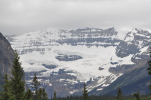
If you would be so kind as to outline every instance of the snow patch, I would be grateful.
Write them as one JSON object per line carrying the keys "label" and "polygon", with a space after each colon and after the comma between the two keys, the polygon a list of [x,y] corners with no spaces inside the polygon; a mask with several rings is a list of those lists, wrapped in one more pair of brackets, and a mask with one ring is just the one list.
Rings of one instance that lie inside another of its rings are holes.
{"label": "snow patch", "polygon": [[97,91],[99,91],[103,89],[104,88],[101,88],[97,89]]}
{"label": "snow patch", "polygon": [[51,82],[50,84],[49,82],[49,86],[52,86]]}

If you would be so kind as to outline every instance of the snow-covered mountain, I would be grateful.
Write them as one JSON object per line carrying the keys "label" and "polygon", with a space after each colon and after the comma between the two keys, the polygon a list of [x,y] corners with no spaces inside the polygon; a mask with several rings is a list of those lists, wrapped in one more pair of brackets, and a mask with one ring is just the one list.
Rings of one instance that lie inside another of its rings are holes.
{"label": "snow-covered mountain", "polygon": [[7,38],[11,44],[12,47],[18,51],[22,65],[26,74],[26,83],[30,86],[31,81],[34,73],[37,73],[38,78],[42,85],[41,86],[45,88],[47,93],[49,93],[49,97],[53,95],[53,91],[55,90],[58,96],[65,96],[73,94],[80,94],[82,90],[84,81],[87,85],[89,92],[96,88],[98,89],[95,91],[102,91],[103,88],[108,86],[119,77],[124,74],[138,64],[139,60],[144,59],[148,56],[147,51],[149,47],[149,43],[150,43],[149,39],[151,35],[148,31],[141,30],[136,28],[131,31],[127,33],[124,40],[120,40],[118,37],[118,32],[113,28],[106,29],[92,28],[86,28],[74,30],[64,30],[49,28],[37,31],[13,36],[7,36]]}
{"label": "snow-covered mountain", "polygon": [[[148,87],[150,83],[150,77],[148,74],[147,68],[150,66],[146,62],[150,59],[149,54],[150,43],[151,33],[150,33],[147,31],[140,29],[139,29],[136,28],[126,34],[124,41],[123,39],[116,48],[116,54],[118,57],[125,58],[129,56],[130,55],[132,55],[131,60],[134,64],[130,65],[131,64],[124,64],[118,65],[115,67],[110,67],[109,71],[114,74],[123,73],[123,75],[118,78],[107,87],[104,88],[100,91],[96,91],[101,87],[94,88],[91,92],[90,90],[90,94],[101,95],[107,94],[116,95],[116,90],[117,92],[118,87],[121,87],[122,91],[125,95],[132,94],[133,94],[139,90],[139,93],[142,94],[148,94],[150,90],[149,89]],[[114,62],[117,63],[119,62]]]}
{"label": "snow-covered mountain", "polygon": [[136,28],[131,31],[127,33],[123,41],[122,39],[121,41],[117,47],[116,48],[116,54],[117,56],[125,59],[127,57],[131,55],[130,59],[132,60],[130,61],[134,63],[134,65],[128,65],[128,66],[124,64],[121,64],[119,67],[117,64],[116,68],[114,67],[113,69],[111,66],[110,71],[112,71],[114,73],[120,72],[124,73],[128,71],[130,69],[135,65],[135,66],[140,62],[138,61],[145,60],[147,61],[149,58],[149,52],[148,52],[150,45],[150,41],[151,33],[150,33],[147,31],[140,29],[138,29]]}

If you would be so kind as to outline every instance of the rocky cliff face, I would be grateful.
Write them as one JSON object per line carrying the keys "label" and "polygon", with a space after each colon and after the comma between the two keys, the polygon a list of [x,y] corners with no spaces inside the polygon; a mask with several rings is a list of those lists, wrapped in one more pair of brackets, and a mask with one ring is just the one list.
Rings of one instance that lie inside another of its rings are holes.
{"label": "rocky cliff face", "polygon": [[[0,71],[1,77],[4,77],[6,73],[10,76],[12,77],[11,72],[12,67],[14,58],[14,51],[11,47],[10,43],[8,41],[2,34],[1,32],[0,34]],[[24,82],[25,81],[25,77],[23,77]],[[25,89],[26,91],[27,89],[27,85]]]}
{"label": "rocky cliff face", "polygon": [[151,33],[150,33],[147,31],[140,29],[134,28],[136,29],[134,29],[131,31],[126,34],[128,35],[126,35],[124,40],[120,42],[121,43],[117,46],[116,51],[116,55],[119,57],[125,57],[131,54],[139,55],[143,49],[144,48],[149,46],[150,42]]}
{"label": "rocky cliff face", "polygon": [[12,62],[14,58],[14,53],[13,49],[12,49],[10,44],[6,38],[0,33],[0,70],[1,68],[0,72],[2,75],[3,76],[4,76],[6,72],[10,77],[11,75],[11,73],[10,73],[12,66],[13,62]]}

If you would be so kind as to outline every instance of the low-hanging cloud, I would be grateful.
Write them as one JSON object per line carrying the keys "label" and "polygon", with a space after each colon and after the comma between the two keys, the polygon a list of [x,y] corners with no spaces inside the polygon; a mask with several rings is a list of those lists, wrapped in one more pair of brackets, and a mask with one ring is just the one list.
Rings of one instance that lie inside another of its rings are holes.
{"label": "low-hanging cloud", "polygon": [[15,34],[19,34],[27,32],[34,31],[44,28],[50,27],[64,29],[73,29],[87,27],[92,27],[103,28],[101,29],[107,28],[114,27],[121,32],[126,30],[130,30],[133,28],[141,28],[147,30],[151,30],[150,25],[151,27],[151,19],[150,21],[151,13],[150,14],[151,5],[150,7],[151,1],[149,0],[1,0],[0,3],[0,14],[1,12],[0,21],[0,31],[4,34],[8,35]]}

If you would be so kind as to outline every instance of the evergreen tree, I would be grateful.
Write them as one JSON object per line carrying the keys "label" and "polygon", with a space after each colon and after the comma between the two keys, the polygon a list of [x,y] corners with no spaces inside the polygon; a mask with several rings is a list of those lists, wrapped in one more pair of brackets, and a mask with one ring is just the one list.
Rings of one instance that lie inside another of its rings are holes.
{"label": "evergreen tree", "polygon": [[44,87],[42,90],[42,100],[48,100],[47,93],[46,94]]}
{"label": "evergreen tree", "polygon": [[86,88],[86,86],[84,82],[84,87],[82,92],[83,92],[82,98],[84,99],[82,100],[89,100],[88,95],[89,94]]}
{"label": "evergreen tree", "polygon": [[25,100],[32,100],[33,93],[32,92],[29,88],[26,92],[25,96]]}
{"label": "evergreen tree", "polygon": [[24,85],[25,87],[25,83],[26,82],[22,81],[23,73],[23,69],[21,67],[21,63],[19,61],[20,57],[18,55],[16,49],[15,51],[15,55],[13,63],[13,67],[11,71],[11,73],[13,77],[9,77],[11,78],[10,85],[11,83],[10,87],[11,85],[11,94],[14,95],[16,100],[20,100],[24,99],[24,97],[25,91],[24,93],[25,90]]}
{"label": "evergreen tree", "polygon": [[33,97],[34,99],[35,100],[39,99],[38,98],[38,87],[40,84],[38,81],[37,76],[36,78],[36,74],[35,72],[34,77],[31,84],[33,85],[31,86],[34,90],[35,92]]}
{"label": "evergreen tree", "polygon": [[42,89],[40,87],[38,94],[38,100],[41,100],[42,98]]}
{"label": "evergreen tree", "polygon": [[122,94],[120,87],[118,87],[117,96],[116,95],[116,100],[123,100],[122,97],[123,97]]}
{"label": "evergreen tree", "polygon": [[40,86],[40,82],[38,82],[38,80],[36,76],[36,74],[35,72],[34,77],[32,81],[32,86],[31,86],[34,90],[35,92],[33,96],[33,99],[36,100],[48,100],[47,93],[46,93],[44,88],[42,88],[38,89],[39,84]]}
{"label": "evergreen tree", "polygon": [[0,100],[15,100],[14,96],[11,94],[10,89],[10,82],[9,82],[7,74],[5,74],[5,78],[4,76],[5,81],[3,86],[4,92],[0,92],[0,96],[1,94]]}
{"label": "evergreen tree", "polygon": [[[150,74],[151,76],[151,60],[150,60],[148,61],[147,61],[150,67],[148,68],[147,68],[149,76]],[[149,89],[151,89],[151,83],[149,86]],[[151,55],[151,47],[149,52]],[[150,54],[150,59],[151,57],[151,56]],[[150,93],[151,95],[151,90]],[[150,80],[150,82],[151,82],[151,81]]]}
{"label": "evergreen tree", "polygon": [[57,100],[56,93],[54,90],[53,100]]}
{"label": "evergreen tree", "polygon": [[138,100],[140,100],[139,91],[138,89],[138,92],[133,94],[134,97]]}

